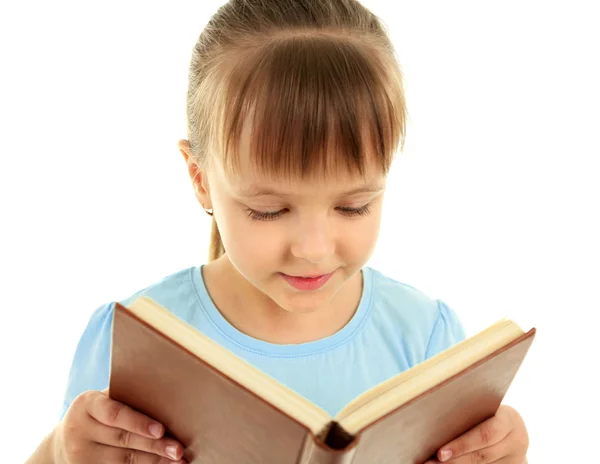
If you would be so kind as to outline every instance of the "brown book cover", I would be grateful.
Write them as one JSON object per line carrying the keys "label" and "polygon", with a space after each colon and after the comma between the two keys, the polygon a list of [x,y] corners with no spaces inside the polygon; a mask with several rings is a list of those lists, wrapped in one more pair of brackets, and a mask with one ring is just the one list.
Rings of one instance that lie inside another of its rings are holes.
{"label": "brown book cover", "polygon": [[147,297],[141,297],[127,308],[116,302],[113,323],[109,393],[110,397],[146,414],[164,424],[168,432],[185,446],[184,459],[193,464],[208,463],[371,464],[382,463],[421,464],[431,457],[440,447],[479,423],[494,415],[519,368],[535,336],[535,327],[525,333],[512,321],[504,320],[372,389],[360,396],[333,418],[319,408],[206,337]]}

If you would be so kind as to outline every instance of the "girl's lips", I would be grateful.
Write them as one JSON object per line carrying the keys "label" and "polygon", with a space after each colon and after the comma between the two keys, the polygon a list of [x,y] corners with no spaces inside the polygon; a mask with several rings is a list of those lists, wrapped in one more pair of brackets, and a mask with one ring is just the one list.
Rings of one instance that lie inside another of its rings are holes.
{"label": "girl's lips", "polygon": [[314,277],[304,277],[290,276],[286,274],[281,273],[282,276],[290,285],[299,290],[316,290],[322,287],[330,278],[333,274],[333,272],[328,274]]}

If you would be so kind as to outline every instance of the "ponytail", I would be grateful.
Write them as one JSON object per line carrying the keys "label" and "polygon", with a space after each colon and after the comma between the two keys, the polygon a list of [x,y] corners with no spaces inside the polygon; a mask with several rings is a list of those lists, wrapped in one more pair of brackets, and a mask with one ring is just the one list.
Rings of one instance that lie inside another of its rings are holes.
{"label": "ponytail", "polygon": [[209,248],[209,262],[215,260],[224,254],[225,252],[218,227],[215,219],[213,216],[212,221]]}

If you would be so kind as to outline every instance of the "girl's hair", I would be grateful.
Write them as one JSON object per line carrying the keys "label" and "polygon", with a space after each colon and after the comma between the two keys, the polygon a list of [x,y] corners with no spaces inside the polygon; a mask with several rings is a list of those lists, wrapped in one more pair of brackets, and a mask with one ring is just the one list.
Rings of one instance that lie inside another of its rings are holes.
{"label": "girl's hair", "polygon": [[[252,164],[259,172],[268,175],[298,177],[327,173],[334,174],[341,166],[364,175],[368,153],[386,175],[397,148],[403,149],[406,125],[406,111],[402,74],[391,42],[381,21],[356,0],[230,0],[212,16],[194,47],[190,66],[187,99],[188,136],[193,160],[204,168],[217,153],[223,167],[231,173],[238,168],[238,143],[244,121],[248,118],[252,132],[250,153]],[[225,252],[214,216],[208,260],[214,260]]]}

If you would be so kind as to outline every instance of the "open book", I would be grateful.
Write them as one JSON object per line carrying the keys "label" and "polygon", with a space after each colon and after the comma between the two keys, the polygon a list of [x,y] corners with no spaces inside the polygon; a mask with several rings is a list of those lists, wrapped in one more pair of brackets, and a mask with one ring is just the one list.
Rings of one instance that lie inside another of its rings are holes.
{"label": "open book", "polygon": [[109,396],[162,422],[169,433],[186,446],[184,457],[189,463],[275,463],[279,464],[338,463],[360,464],[385,462],[421,464],[433,455],[439,447],[496,413],[535,336],[535,327],[525,333],[514,321],[502,320],[462,342],[363,393],[346,406],[333,418],[316,405],[208,338],[148,297],[140,297],[127,307],[115,302],[112,338]]}

